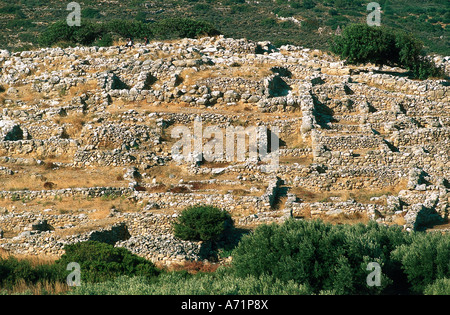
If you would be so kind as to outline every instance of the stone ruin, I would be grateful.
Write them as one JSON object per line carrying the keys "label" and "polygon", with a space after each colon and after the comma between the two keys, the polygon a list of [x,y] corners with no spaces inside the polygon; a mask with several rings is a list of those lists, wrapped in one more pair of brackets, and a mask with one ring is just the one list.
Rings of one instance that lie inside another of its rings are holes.
{"label": "stone ruin", "polygon": [[[403,69],[391,68],[379,72],[374,65],[350,66],[321,51],[288,45],[276,48],[268,43],[219,37],[187,39],[171,42],[154,42],[127,50],[120,46],[102,47],[51,48],[11,53],[4,51],[0,52],[0,102],[0,247],[12,252],[41,255],[62,255],[64,244],[91,239],[97,239],[127,248],[144,257],[166,263],[200,259],[201,244],[177,240],[172,234],[171,223],[185,207],[196,204],[210,204],[229,210],[238,226],[250,228],[262,223],[281,222],[289,218],[335,220],[375,220],[382,224],[402,226],[406,230],[437,229],[446,233],[450,198],[450,114],[448,80],[413,81]],[[205,126],[216,126],[224,130],[228,126],[262,126],[279,128],[278,167],[270,172],[263,172],[264,162],[259,159],[241,161],[221,159],[197,163],[187,160],[174,160],[171,149],[176,140],[171,137],[171,131],[178,126],[192,127],[199,116]],[[94,224],[96,210],[76,206],[87,200],[109,200],[109,195],[133,203],[140,211],[128,212],[115,205],[107,215]],[[86,180],[78,187],[71,181],[74,173]],[[449,58],[440,58],[443,68],[450,70]],[[71,200],[70,210],[61,210],[63,203]],[[59,176],[48,181],[53,172]]]}

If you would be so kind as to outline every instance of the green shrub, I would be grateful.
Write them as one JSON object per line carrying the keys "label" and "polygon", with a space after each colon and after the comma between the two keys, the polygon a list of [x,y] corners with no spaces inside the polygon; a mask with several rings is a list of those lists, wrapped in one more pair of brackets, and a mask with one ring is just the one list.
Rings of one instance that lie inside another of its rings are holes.
{"label": "green shrub", "polygon": [[58,42],[71,42],[73,39],[73,35],[74,29],[67,25],[67,21],[58,21],[48,27],[39,37],[38,41],[41,46],[49,47]]}
{"label": "green shrub", "polygon": [[[332,291],[338,294],[371,294],[387,292],[395,284],[402,279],[399,263],[391,263],[390,252],[399,245],[408,243],[409,234],[405,233],[399,228],[390,228],[381,226],[375,223],[352,225],[335,226],[317,221],[302,221],[290,220],[281,225],[261,225],[252,234],[243,237],[232,255],[233,259],[232,266],[237,275],[243,277],[249,275],[257,276],[267,274],[283,281],[288,281],[292,280],[299,284],[304,284],[311,288],[316,294],[322,291]],[[382,267],[381,287],[367,287],[366,278],[369,273],[366,269],[369,262],[376,262]]]}
{"label": "green shrub", "polygon": [[330,48],[332,52],[344,59],[350,64],[373,63],[379,66],[387,65],[392,66],[399,66],[411,71],[414,77],[421,79],[426,79],[430,77],[443,77],[443,71],[434,65],[434,63],[425,57],[423,43],[407,33],[400,31],[396,31],[383,27],[371,27],[365,24],[352,24],[344,28],[341,36],[335,36],[331,42]]}
{"label": "green shrub", "polygon": [[94,8],[89,8],[89,7],[87,8],[83,8],[85,9],[81,10],[81,16],[84,18],[88,18],[97,19],[101,17],[100,11],[99,10]]}
{"label": "green shrub", "polygon": [[15,19],[7,22],[6,27],[8,28],[15,29],[26,28],[30,28],[34,25],[33,24],[30,20],[24,19]]}
{"label": "green shrub", "polygon": [[450,278],[442,278],[444,279],[439,279],[434,282],[430,284],[425,288],[424,293],[426,295],[450,295]]}
{"label": "green shrub", "polygon": [[26,16],[22,11],[21,7],[18,5],[7,5],[5,6],[0,8],[0,14],[14,14],[16,18],[21,19],[25,19],[26,17]]}
{"label": "green shrub", "polygon": [[380,27],[373,27],[363,24],[353,24],[344,28],[341,36],[337,36],[335,37],[331,47],[331,51],[346,59],[350,64],[369,63],[373,63],[380,66],[385,65],[394,65],[398,59],[398,54],[395,45],[395,35]]}
{"label": "green shrub", "polygon": [[156,37],[163,39],[186,38],[194,38],[207,35],[212,36],[218,35],[221,33],[217,30],[209,23],[202,21],[193,20],[188,18],[168,18],[170,19],[165,19],[152,24],[151,25]]}
{"label": "green shrub", "polygon": [[46,264],[34,266],[27,260],[19,260],[11,256],[7,258],[0,258],[0,286],[4,289],[11,289],[19,280],[23,281],[27,284],[34,284],[45,281],[52,282],[58,281],[63,282],[65,281],[65,276],[64,272],[60,267],[53,264]]}
{"label": "green shrub", "polygon": [[99,24],[88,22],[83,22],[80,27],[74,26],[72,28],[73,32],[70,41],[75,44],[88,45],[92,44],[94,41],[102,35],[104,31],[101,25]]}
{"label": "green shrub", "polygon": [[59,21],[49,26],[39,37],[38,41],[41,46],[48,47],[56,44],[60,45],[61,43],[65,46],[76,45],[89,45],[106,46],[112,44],[114,35],[123,38],[144,39],[145,37],[150,38],[170,39],[187,37],[194,38],[205,35],[212,36],[220,34],[211,24],[186,18],[174,18],[172,19],[167,19],[154,23],[147,23],[137,20],[120,20],[116,19],[102,23],[95,23],[85,19],[80,26],[68,26],[66,21]]}
{"label": "green shrub", "polygon": [[402,268],[407,276],[409,282],[413,291],[420,294],[427,286],[432,284],[437,279],[450,278],[450,237],[447,235],[424,233],[415,233],[413,241],[410,245],[406,244],[399,246],[393,253],[393,258],[401,262]]}
{"label": "green shrub", "polygon": [[106,281],[119,276],[124,275],[134,276],[135,275],[150,277],[156,276],[159,272],[152,262],[147,260],[132,253],[126,249],[95,241],[87,241],[64,246],[65,252],[57,262],[58,265],[66,267],[71,262],[75,262],[80,265],[81,277],[81,281],[92,282],[97,282]]}
{"label": "green shrub", "polygon": [[200,241],[215,241],[219,239],[227,229],[232,228],[232,220],[230,214],[227,212],[215,207],[206,205],[197,205],[186,208],[179,216],[177,222],[174,223],[174,232],[175,236],[183,240]]}
{"label": "green shrub", "polygon": [[111,33],[116,34],[124,38],[129,38],[142,39],[145,37],[149,38],[153,36],[153,33],[148,24],[144,23],[140,21],[126,20],[112,20],[108,22],[104,27],[107,31]]}

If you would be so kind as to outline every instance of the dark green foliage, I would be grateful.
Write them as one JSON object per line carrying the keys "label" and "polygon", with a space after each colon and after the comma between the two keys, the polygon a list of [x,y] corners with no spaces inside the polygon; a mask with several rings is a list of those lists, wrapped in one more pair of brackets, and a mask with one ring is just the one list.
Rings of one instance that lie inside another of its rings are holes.
{"label": "dark green foliage", "polygon": [[[374,294],[407,293],[410,286],[416,291],[423,292],[425,286],[440,278],[450,278],[450,260],[450,238],[446,236],[404,232],[400,227],[387,227],[371,222],[367,225],[332,225],[316,221],[290,220],[281,225],[261,225],[251,234],[243,237],[233,254],[232,268],[237,275],[243,277],[251,275],[256,276],[267,274],[283,281],[293,280],[297,283],[307,285],[313,292],[318,293],[324,290],[340,294]],[[381,286],[368,286],[366,280],[370,272],[366,269],[370,262],[377,262],[381,268]]]}
{"label": "dark green foliage", "polygon": [[439,279],[434,282],[426,287],[424,291],[425,296],[426,295],[450,295],[450,278],[446,278],[442,279]]}
{"label": "dark green foliage", "polygon": [[[364,23],[368,12],[365,8],[369,2],[354,0],[261,0],[256,2],[241,0],[226,0],[222,1],[204,0],[180,0],[175,2],[153,1],[151,11],[148,5],[149,1],[108,2],[88,1],[82,2],[82,23],[89,19],[93,22],[105,23],[112,18],[127,21],[133,19],[143,22],[157,21],[170,18],[183,18],[200,19],[210,23],[228,37],[239,38],[246,38],[257,41],[268,40],[272,42],[289,41],[296,45],[325,50],[329,49],[327,43],[337,26],[342,27],[351,23]],[[436,0],[423,1],[415,0],[405,1],[401,0],[380,1],[382,12],[381,19],[382,25],[410,33],[422,40],[428,53],[433,52],[445,56],[450,54],[448,1]],[[50,25],[56,21],[65,19],[68,13],[66,9],[67,3],[54,0],[0,1],[0,26],[4,31],[0,37],[0,46],[10,50],[20,49],[26,43],[18,42],[16,35],[27,34],[34,36],[33,46],[37,44],[37,38]],[[262,20],[275,17],[276,13],[303,19],[318,19],[323,30],[319,36],[317,29],[302,28],[298,25],[288,30],[275,25],[259,25]],[[27,20],[32,23],[16,22],[12,20]]]}
{"label": "dark green foliage", "polygon": [[212,206],[204,205],[198,205],[186,208],[180,215],[177,222],[174,225],[174,232],[175,236],[183,240],[200,241],[215,241],[219,239],[227,229],[232,228],[232,220],[230,214],[227,212]]}
{"label": "dark green foliage", "polygon": [[398,53],[395,47],[395,35],[380,27],[373,27],[363,24],[353,24],[344,28],[341,36],[336,36],[331,46],[331,51],[346,59],[350,64],[369,63],[373,63],[379,65],[394,65],[398,60]]}
{"label": "dark green foliage", "polygon": [[142,39],[145,37],[150,38],[153,34],[148,24],[139,21],[131,20],[113,20],[104,24],[104,29],[109,32],[116,34],[123,38],[127,38]]}
{"label": "dark green foliage", "polygon": [[94,46],[105,47],[112,46],[113,44],[113,38],[111,34],[110,33],[106,33],[96,40],[93,44]]}
{"label": "dark green foliage", "polygon": [[188,37],[193,38],[206,35],[211,36],[221,34],[213,26],[205,22],[184,18],[180,19],[165,19],[155,23],[147,23],[137,20],[120,20],[116,19],[102,23],[96,23],[84,19],[80,26],[68,26],[66,21],[60,21],[55,23],[50,26],[40,35],[39,40],[40,45],[48,47],[60,43],[65,43],[69,45],[78,45],[76,44],[106,46],[112,44],[113,37],[139,39],[149,38],[166,39],[183,38]]}
{"label": "dark green foliage", "polygon": [[97,9],[88,7],[81,10],[81,16],[84,18],[92,18],[97,19],[101,17],[100,11]]}
{"label": "dark green foliage", "polygon": [[411,245],[402,245],[394,251],[393,255],[395,259],[399,260],[402,264],[402,268],[406,274],[414,292],[421,293],[427,286],[432,284],[437,279],[450,278],[450,238],[437,234],[416,234]]}
{"label": "dark green foliage", "polygon": [[21,19],[22,19],[26,18],[26,16],[21,9],[22,8],[18,5],[7,5],[5,6],[0,8],[0,14],[11,14],[15,15],[16,18]]}
{"label": "dark green foliage", "polygon": [[65,276],[62,269],[54,265],[46,264],[34,266],[27,260],[19,260],[11,256],[7,258],[0,258],[0,287],[6,289],[11,289],[20,280],[25,281],[26,284],[34,284],[46,281],[50,282],[61,281],[65,281]]}
{"label": "dark green foliage", "polygon": [[335,36],[330,47],[332,52],[338,55],[349,63],[353,64],[370,63],[380,66],[386,65],[393,66],[399,66],[411,71],[414,77],[421,79],[426,79],[429,77],[443,77],[443,71],[439,69],[429,60],[425,57],[423,43],[407,33],[383,27],[371,27],[365,24],[352,24],[344,28],[341,36]]}
{"label": "dark green foliage", "polygon": [[199,21],[186,18],[171,18],[169,19],[165,19],[158,22],[152,24],[152,29],[156,37],[162,39],[185,38],[194,38],[207,35],[208,36],[213,36],[221,34],[211,24],[203,21]]}
{"label": "dark green foliage", "polygon": [[58,260],[56,264],[65,268],[71,262],[76,262],[80,264],[81,276],[81,281],[94,282],[99,282],[109,280],[118,276],[124,275],[131,276],[141,276],[150,277],[157,276],[159,272],[152,262],[133,254],[125,248],[115,247],[111,245],[94,241],[87,241],[64,246],[65,254]]}
{"label": "dark green foliage", "polygon": [[69,42],[73,40],[74,29],[67,25],[66,21],[60,21],[55,23],[48,27],[46,31],[41,34],[39,38],[39,45],[48,47],[58,42]]}

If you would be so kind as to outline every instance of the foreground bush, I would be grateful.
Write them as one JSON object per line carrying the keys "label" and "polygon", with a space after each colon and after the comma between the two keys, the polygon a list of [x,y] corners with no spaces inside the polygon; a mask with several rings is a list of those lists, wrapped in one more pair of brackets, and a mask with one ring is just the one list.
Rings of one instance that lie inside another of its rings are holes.
{"label": "foreground bush", "polygon": [[430,77],[444,77],[443,70],[439,68],[430,60],[425,56],[423,43],[407,33],[400,31],[396,31],[383,27],[371,27],[365,24],[352,24],[343,29],[342,36],[335,36],[331,43],[330,50],[351,64],[372,63],[381,67],[384,65],[402,67],[412,72],[413,76],[422,79],[426,79]]}
{"label": "foreground bush", "polygon": [[147,260],[132,253],[126,249],[95,241],[87,241],[64,246],[65,252],[57,262],[57,264],[65,268],[71,261],[80,264],[81,276],[81,282],[100,282],[109,280],[122,275],[152,277],[157,276],[159,272],[152,262]]}
{"label": "foreground bush", "polygon": [[434,282],[435,283],[430,284],[425,288],[424,293],[426,295],[450,295],[450,278],[442,278],[444,279],[439,279]]}
{"label": "foreground bush", "polygon": [[29,260],[19,260],[16,258],[11,256],[7,258],[0,258],[0,288],[10,290],[12,290],[17,284],[22,283],[26,285],[33,285],[46,282],[65,282],[65,274],[63,270],[54,264],[47,264],[33,265]]}
{"label": "foreground bush", "polygon": [[393,257],[401,262],[402,268],[407,276],[412,288],[413,292],[418,293],[422,293],[427,286],[432,284],[437,279],[450,278],[450,237],[437,234],[415,234],[412,243],[408,245],[400,245],[393,253]]}
{"label": "foreground bush", "polygon": [[157,281],[153,281],[140,277],[128,277],[126,276],[102,283],[92,284],[84,284],[68,294],[85,295],[190,295],[306,295],[311,293],[305,285],[300,285],[290,281],[285,283],[271,276],[263,275],[258,277],[250,276],[242,278],[235,276],[224,270],[219,270],[214,273],[192,275],[182,272],[173,272],[162,274],[158,277]]}
{"label": "foreground bush", "polygon": [[[244,236],[233,253],[232,269],[239,277],[256,276],[267,274],[284,282],[292,280],[299,284],[305,284],[315,293],[325,290],[340,294],[385,294],[415,292],[421,292],[426,285],[439,278],[449,277],[449,243],[450,239],[448,235],[429,235],[422,232],[410,233],[396,227],[387,227],[371,222],[367,225],[336,225],[326,224],[319,221],[290,220],[281,225],[263,225],[257,228],[253,234]],[[371,270],[367,270],[368,262],[377,262],[381,268],[381,285],[369,287],[366,281]]]}

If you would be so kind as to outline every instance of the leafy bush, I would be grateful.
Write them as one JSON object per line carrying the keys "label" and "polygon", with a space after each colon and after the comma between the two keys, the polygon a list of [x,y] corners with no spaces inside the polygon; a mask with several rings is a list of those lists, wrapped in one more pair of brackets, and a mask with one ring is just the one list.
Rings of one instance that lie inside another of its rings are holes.
{"label": "leafy bush", "polygon": [[81,12],[82,17],[85,18],[92,18],[97,19],[101,17],[100,11],[98,9],[87,7],[89,8],[84,8]]}
{"label": "leafy bush", "polygon": [[72,36],[74,31],[73,28],[69,27],[65,21],[59,21],[49,26],[40,36],[39,35],[39,45],[48,47],[58,42],[69,42],[73,40]]}
{"label": "leafy bush", "polygon": [[149,25],[140,21],[126,20],[113,20],[106,23],[104,27],[107,31],[120,36],[124,38],[137,38],[142,39],[145,37],[149,38],[153,36],[153,33],[150,28]]}
{"label": "leafy bush", "polygon": [[373,63],[377,65],[392,65],[396,63],[398,59],[398,54],[395,45],[395,35],[381,27],[373,27],[363,24],[353,24],[344,28],[341,36],[336,36],[331,46],[331,51],[346,59],[350,64],[367,63]]}
{"label": "leafy bush", "polygon": [[186,208],[180,215],[177,222],[174,223],[174,232],[175,236],[183,240],[200,241],[214,241],[219,239],[228,228],[232,227],[232,220],[230,214],[227,212],[215,207],[206,205],[198,205]]}
{"label": "leafy bush", "polygon": [[157,38],[165,39],[182,38],[194,38],[207,35],[212,36],[218,35],[221,33],[217,30],[209,23],[202,21],[193,20],[188,18],[168,18],[152,24],[152,28]]}
{"label": "leafy bush", "polygon": [[26,16],[19,5],[7,5],[5,6],[0,8],[0,13],[3,14],[14,14],[16,18],[22,19],[26,18]]}
{"label": "leafy bush", "polygon": [[49,26],[39,37],[39,45],[47,47],[57,44],[66,43],[65,45],[75,45],[79,44],[84,45],[94,45],[104,46],[112,44],[114,36],[125,38],[144,39],[145,37],[150,38],[171,39],[188,37],[193,38],[205,35],[213,36],[220,34],[213,26],[208,23],[185,18],[176,18],[163,20],[153,23],[147,23],[137,20],[119,20],[117,19],[102,23],[96,23],[84,20],[80,26],[68,26],[66,21],[59,21]]}
{"label": "leafy bush", "polygon": [[393,253],[393,257],[401,262],[402,268],[406,274],[409,282],[414,292],[421,293],[427,286],[432,284],[437,279],[450,278],[450,238],[439,234],[419,233],[414,235],[413,242],[409,245],[400,245]]}
{"label": "leafy bush", "polygon": [[424,48],[423,43],[407,33],[400,31],[396,31],[383,27],[371,27],[365,24],[352,24],[344,28],[341,36],[335,36],[331,43],[330,48],[332,52],[347,60],[350,64],[371,63],[380,66],[386,65],[393,66],[399,66],[411,71],[414,76],[420,79],[425,79],[429,77],[443,77],[443,71],[435,66],[434,63],[427,59],[423,52]]}
{"label": "leafy bush", "polygon": [[[392,250],[402,244],[408,244],[410,236],[399,228],[387,228],[371,222],[367,225],[343,225],[335,226],[317,221],[300,221],[290,220],[281,225],[263,225],[258,227],[252,235],[244,236],[233,253],[233,268],[237,275],[243,277],[250,275],[255,276],[267,274],[283,281],[288,281],[292,280],[299,284],[304,284],[311,288],[313,292],[330,291],[340,294],[369,294],[389,292],[393,284],[400,286],[404,280],[399,264],[392,262],[390,255]],[[366,269],[369,262],[376,262],[382,267],[381,286],[368,287],[366,283],[366,278],[369,273]]]}
{"label": "leafy bush", "polygon": [[444,279],[439,279],[434,282],[430,284],[425,288],[424,293],[426,295],[450,295],[450,278],[442,278]]}
{"label": "leafy bush", "polygon": [[81,275],[81,280],[88,282],[97,282],[106,281],[122,275],[152,277],[158,275],[159,272],[152,262],[133,254],[125,248],[115,247],[111,245],[94,241],[87,241],[64,246],[65,252],[57,262],[58,265],[65,267],[71,262],[75,262],[80,265]]}
{"label": "leafy bush", "polygon": [[45,264],[33,266],[28,260],[19,260],[16,258],[11,256],[7,258],[0,258],[0,286],[4,289],[11,289],[19,280],[23,281],[27,284],[35,284],[39,282],[50,281],[48,282],[65,281],[65,278],[63,270],[57,266],[50,264]]}

